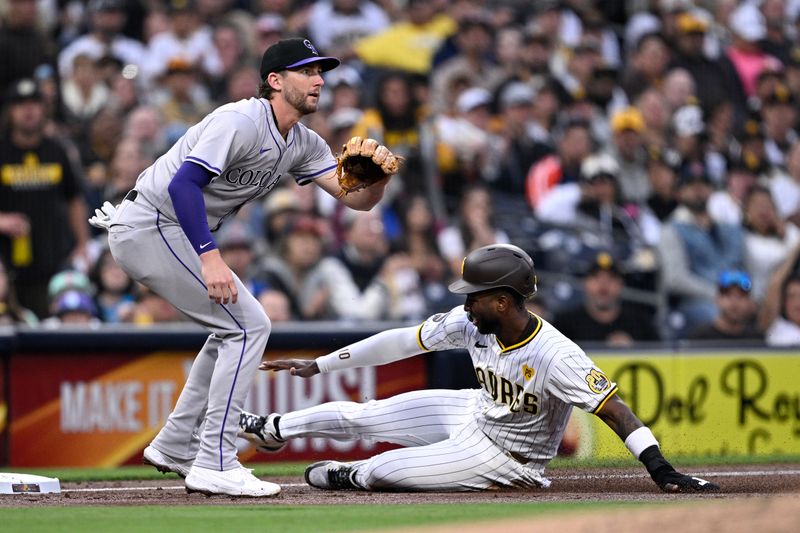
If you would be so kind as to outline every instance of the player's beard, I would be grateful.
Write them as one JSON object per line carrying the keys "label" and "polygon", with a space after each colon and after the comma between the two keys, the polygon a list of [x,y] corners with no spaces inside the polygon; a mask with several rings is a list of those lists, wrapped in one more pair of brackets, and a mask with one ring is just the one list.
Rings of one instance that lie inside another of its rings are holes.
{"label": "player's beard", "polygon": [[478,330],[482,335],[494,334],[498,330],[499,322],[495,320],[491,320],[484,317],[478,316],[471,312],[469,316],[473,322]]}
{"label": "player's beard", "polygon": [[284,97],[287,102],[299,112],[303,115],[314,113],[317,109],[317,102],[309,103],[308,99],[309,95],[298,90],[288,85],[283,92]]}

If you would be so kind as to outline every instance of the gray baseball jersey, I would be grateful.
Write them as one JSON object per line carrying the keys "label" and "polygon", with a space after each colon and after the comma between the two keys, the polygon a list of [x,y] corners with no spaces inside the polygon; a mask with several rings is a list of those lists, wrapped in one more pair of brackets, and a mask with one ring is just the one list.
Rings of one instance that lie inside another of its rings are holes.
{"label": "gray baseball jersey", "polygon": [[271,107],[264,99],[251,98],[222,106],[208,115],[199,123],[191,127],[179,141],[139,176],[135,189],[168,219],[177,221],[168,190],[169,183],[185,160],[195,163],[218,175],[203,190],[209,227],[215,231],[226,217],[234,215],[246,203],[264,195],[274,188],[283,175],[291,175],[299,184],[305,184],[335,169],[336,161],[329,147],[320,136],[300,123],[295,124],[284,140],[278,131]]}

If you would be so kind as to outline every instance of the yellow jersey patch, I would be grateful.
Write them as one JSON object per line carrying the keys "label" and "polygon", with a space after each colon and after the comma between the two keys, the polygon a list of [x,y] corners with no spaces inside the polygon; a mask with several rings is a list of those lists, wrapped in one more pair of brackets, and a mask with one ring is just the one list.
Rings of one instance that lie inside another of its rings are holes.
{"label": "yellow jersey patch", "polygon": [[523,364],[522,368],[522,372],[524,381],[528,381],[534,377],[535,373],[535,369],[531,368],[527,364]]}
{"label": "yellow jersey patch", "polygon": [[610,382],[603,372],[593,368],[585,378],[586,381],[591,391],[595,393],[599,394],[606,390],[610,387]]}

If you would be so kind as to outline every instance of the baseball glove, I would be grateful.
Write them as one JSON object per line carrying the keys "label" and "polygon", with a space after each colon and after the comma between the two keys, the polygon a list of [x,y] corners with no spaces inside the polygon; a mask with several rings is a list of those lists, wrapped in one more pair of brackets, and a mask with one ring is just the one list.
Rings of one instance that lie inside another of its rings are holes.
{"label": "baseball glove", "polygon": [[373,139],[354,136],[343,147],[342,152],[337,159],[337,172],[338,181],[342,191],[340,196],[355,192],[370,186],[396,173],[399,169],[402,159],[392,154],[390,150]]}

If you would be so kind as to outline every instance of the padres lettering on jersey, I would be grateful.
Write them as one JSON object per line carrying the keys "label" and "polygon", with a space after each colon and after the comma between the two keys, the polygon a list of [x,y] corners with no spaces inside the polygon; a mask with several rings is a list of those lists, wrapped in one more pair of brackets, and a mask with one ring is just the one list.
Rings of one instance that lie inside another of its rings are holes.
{"label": "padres lettering on jersey", "polygon": [[534,462],[546,462],[555,456],[573,405],[591,413],[599,410],[618,388],[592,362],[580,348],[543,319],[534,315],[537,325],[533,333],[526,339],[516,345],[505,347],[492,335],[481,335],[469,320],[463,307],[457,307],[447,313],[432,316],[421,325],[417,333],[420,346],[427,350],[440,350],[464,348],[469,352],[482,392],[475,418],[483,432],[503,449]]}

